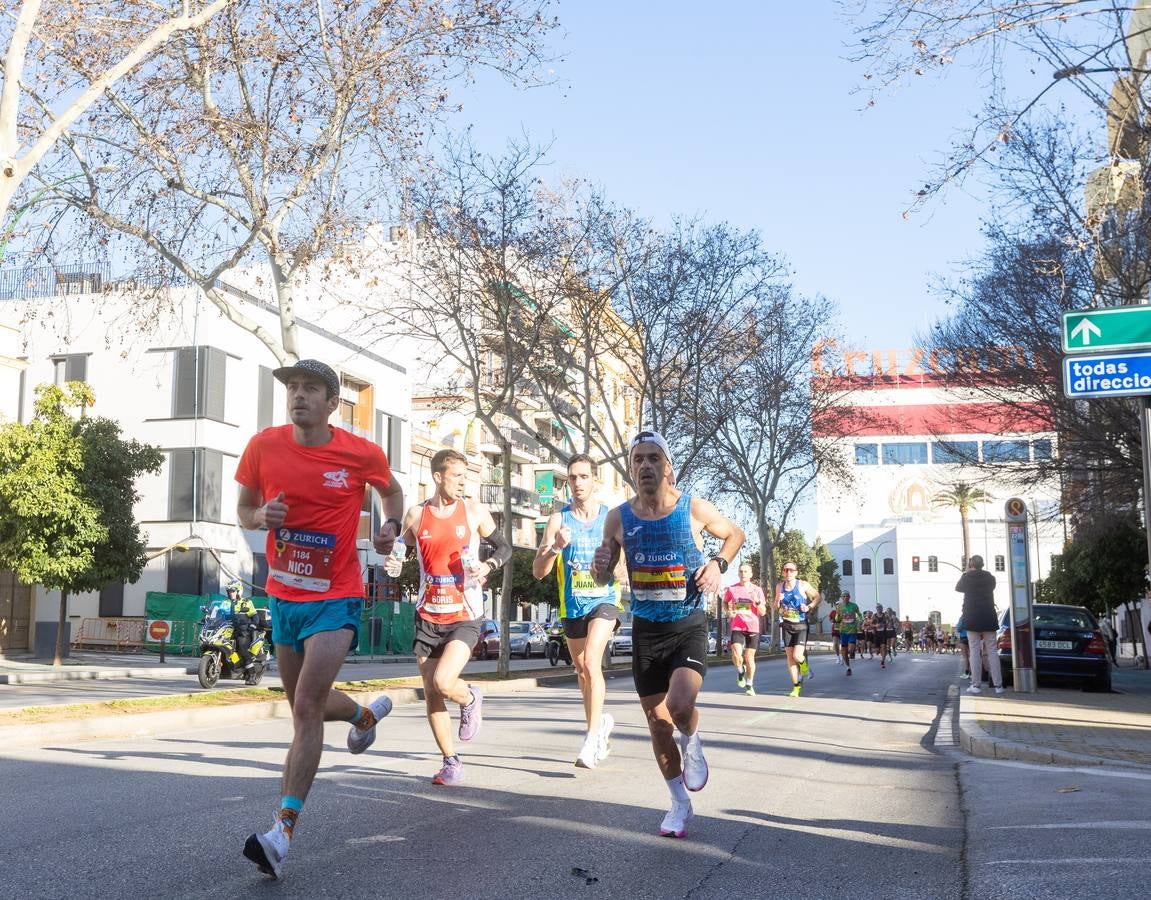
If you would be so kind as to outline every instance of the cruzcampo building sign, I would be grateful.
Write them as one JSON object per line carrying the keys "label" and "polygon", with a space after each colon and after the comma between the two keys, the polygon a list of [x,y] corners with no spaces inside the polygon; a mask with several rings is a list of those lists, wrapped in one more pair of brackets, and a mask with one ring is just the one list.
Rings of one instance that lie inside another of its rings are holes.
{"label": "cruzcampo building sign", "polygon": [[1073,311],[1062,313],[1062,348],[1065,353],[1093,352],[1129,349],[1151,349],[1151,305],[1131,306]]}

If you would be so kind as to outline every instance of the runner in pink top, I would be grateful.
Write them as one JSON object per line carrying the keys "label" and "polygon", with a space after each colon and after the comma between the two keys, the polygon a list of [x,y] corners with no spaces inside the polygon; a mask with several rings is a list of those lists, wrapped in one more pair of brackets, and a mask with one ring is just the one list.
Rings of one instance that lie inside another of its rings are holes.
{"label": "runner in pink top", "polygon": [[748,695],[754,696],[755,656],[759,641],[761,617],[767,613],[766,599],[761,587],[751,582],[752,569],[749,563],[743,563],[739,569],[740,583],[729,586],[724,595],[725,609],[732,620],[729,643],[733,665],[737,672],[737,685],[745,690]]}

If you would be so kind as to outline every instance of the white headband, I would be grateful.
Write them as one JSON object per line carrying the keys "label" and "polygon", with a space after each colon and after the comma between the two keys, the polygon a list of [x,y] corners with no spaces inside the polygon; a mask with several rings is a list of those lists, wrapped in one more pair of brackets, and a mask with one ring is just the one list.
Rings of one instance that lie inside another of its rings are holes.
{"label": "white headband", "polygon": [[652,431],[643,431],[636,435],[630,443],[628,453],[630,462],[630,457],[636,446],[642,443],[652,443],[659,447],[667,459],[670,466],[674,469],[674,467],[668,444],[665,438],[659,433]]}

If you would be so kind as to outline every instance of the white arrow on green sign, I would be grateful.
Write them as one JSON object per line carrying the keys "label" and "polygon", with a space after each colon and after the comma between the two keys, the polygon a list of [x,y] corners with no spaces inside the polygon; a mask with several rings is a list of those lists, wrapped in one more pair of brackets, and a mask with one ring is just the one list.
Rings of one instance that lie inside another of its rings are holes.
{"label": "white arrow on green sign", "polygon": [[1062,345],[1064,353],[1094,352],[1110,350],[1137,349],[1151,349],[1151,306],[1145,305],[1071,311],[1062,314]]}

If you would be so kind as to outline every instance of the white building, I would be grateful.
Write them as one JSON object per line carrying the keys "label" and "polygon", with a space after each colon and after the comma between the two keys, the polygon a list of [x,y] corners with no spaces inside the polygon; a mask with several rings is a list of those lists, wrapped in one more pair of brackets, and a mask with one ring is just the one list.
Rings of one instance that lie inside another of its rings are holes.
{"label": "white building", "polygon": [[[958,482],[981,488],[993,498],[969,512],[970,554],[983,556],[986,569],[997,577],[996,603],[1001,612],[1007,608],[1009,591],[1004,503],[1013,496],[1025,500],[1030,511],[1028,547],[1032,580],[1045,577],[1065,538],[1057,485],[1030,486],[1019,476],[1023,464],[1048,459],[1055,450],[1055,436],[1038,405],[992,403],[982,394],[956,385],[955,368],[975,366],[992,377],[998,354],[1015,352],[1013,348],[987,351],[850,351],[837,356],[831,341],[815,350],[815,377],[833,379],[844,395],[848,416],[827,419],[815,438],[845,456],[855,478],[851,488],[841,489],[822,477],[817,484],[816,531],[839,564],[842,584],[865,611],[880,603],[921,624],[931,616],[945,624],[956,624],[963,598],[954,589],[964,560],[959,510],[934,503],[936,496]],[[968,461],[974,458],[985,464],[974,468]]]}
{"label": "white building", "polygon": [[[146,591],[203,594],[216,592],[232,574],[254,584],[260,594],[266,574],[263,532],[246,532],[237,525],[235,469],[248,439],[260,429],[287,422],[285,389],[271,375],[277,363],[271,352],[249,332],[229,322],[194,288],[172,288],[146,300],[138,293],[115,291],[0,300],[0,373],[5,388],[0,412],[7,418],[28,420],[35,385],[74,379],[88,381],[97,396],[93,414],[117,420],[125,436],[161,447],[165,456],[161,472],[140,478],[136,514],[154,556],[135,585],[111,584],[102,591],[70,597],[69,614],[73,637],[84,620],[143,616]],[[350,342],[313,323],[300,320],[300,356],[322,359],[342,375],[341,404],[332,421],[380,443],[406,493],[410,460],[410,383],[405,367]],[[0,652],[17,653],[47,646],[54,641],[59,595],[36,586],[30,591],[7,590],[0,572],[0,620],[34,622],[27,634],[0,626]],[[367,538],[377,514],[366,499],[361,532],[366,581],[371,582],[378,562]],[[276,334],[280,325],[272,310],[254,298],[236,297],[243,312]]]}

